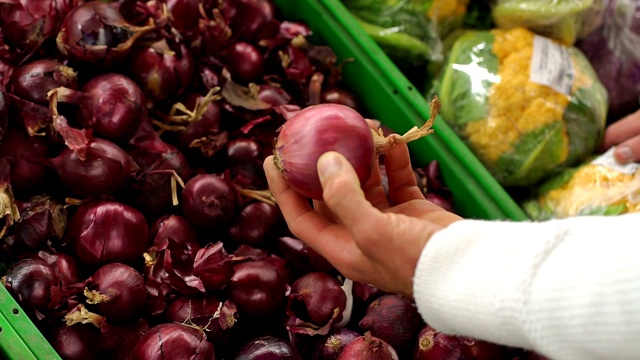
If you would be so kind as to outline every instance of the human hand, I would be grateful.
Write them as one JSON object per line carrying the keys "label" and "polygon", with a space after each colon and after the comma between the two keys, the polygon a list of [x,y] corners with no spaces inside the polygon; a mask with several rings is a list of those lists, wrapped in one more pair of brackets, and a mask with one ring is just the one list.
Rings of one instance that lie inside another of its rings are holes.
{"label": "human hand", "polygon": [[624,164],[625,163],[640,161],[640,110],[639,110],[609,125],[605,131],[604,139],[601,150],[604,151],[616,145],[614,156],[617,161]]}
{"label": "human hand", "polygon": [[292,233],[331,262],[344,276],[350,279],[371,284],[383,290],[411,296],[413,287],[413,275],[422,250],[434,233],[461,218],[426,200],[417,185],[410,161],[408,147],[400,143],[384,158],[388,178],[389,198],[385,196],[377,163],[369,180],[362,188],[352,166],[343,156],[334,152],[323,154],[318,161],[318,169],[324,192],[324,202],[314,202],[313,208],[308,200],[293,190],[276,168],[270,155],[265,161],[264,167],[271,190]]}

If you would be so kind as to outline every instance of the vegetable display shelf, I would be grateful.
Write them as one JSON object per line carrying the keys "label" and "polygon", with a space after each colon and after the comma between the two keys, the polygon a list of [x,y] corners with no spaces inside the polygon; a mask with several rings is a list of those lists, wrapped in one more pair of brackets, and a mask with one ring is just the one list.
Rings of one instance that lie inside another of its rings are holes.
{"label": "vegetable display shelf", "polygon": [[[359,98],[367,113],[395,131],[403,133],[413,126],[420,126],[429,116],[429,103],[369,36],[339,0],[273,0],[286,19],[306,21],[314,33],[312,40],[316,43],[322,43],[330,45],[340,60],[351,59],[355,60],[344,65],[344,78],[347,88]],[[410,143],[412,158],[418,165],[423,165],[432,160],[438,160],[445,182],[453,193],[454,205],[459,214],[467,218],[524,220],[528,219],[520,207],[499,183],[493,177],[464,143],[442,119],[438,118],[434,125],[435,133]]]}
{"label": "vegetable display shelf", "polygon": [[[366,33],[338,0],[273,0],[286,19],[306,22],[314,33],[312,40],[332,47],[339,59],[354,59],[344,65],[344,79],[348,89],[355,93],[369,115],[398,132],[404,132],[413,126],[420,125],[429,117],[429,104],[420,92],[413,87],[410,82]],[[528,219],[521,209],[442,119],[437,119],[434,128],[434,134],[410,143],[412,157],[418,165],[425,165],[432,160],[438,161],[446,183],[453,193],[455,206],[460,215],[471,218],[523,220]],[[0,358],[14,360],[60,360],[59,356],[45,338],[4,287],[0,285]]]}

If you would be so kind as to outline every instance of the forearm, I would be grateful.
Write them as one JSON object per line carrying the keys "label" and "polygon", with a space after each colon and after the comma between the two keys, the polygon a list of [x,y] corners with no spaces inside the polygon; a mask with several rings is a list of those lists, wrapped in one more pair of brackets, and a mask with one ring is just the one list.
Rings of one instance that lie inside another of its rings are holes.
{"label": "forearm", "polygon": [[640,343],[636,341],[640,335],[640,241],[634,234],[640,219],[640,214],[615,217],[578,218],[542,223],[514,223],[465,220],[454,224],[433,237],[422,253],[414,280],[414,294],[419,310],[426,321],[441,331],[475,337],[507,345],[533,349],[555,359],[631,358],[640,353]]}

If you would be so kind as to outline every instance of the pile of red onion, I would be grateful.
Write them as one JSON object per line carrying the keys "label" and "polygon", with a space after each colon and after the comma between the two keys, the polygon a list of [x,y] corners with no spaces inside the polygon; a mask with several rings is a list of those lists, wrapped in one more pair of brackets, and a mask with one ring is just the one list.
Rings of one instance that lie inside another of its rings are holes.
{"label": "pile of red onion", "polygon": [[[306,41],[311,32],[305,24],[282,20],[270,0],[155,0],[149,1],[15,0],[0,2],[0,190],[3,197],[0,261],[6,268],[1,281],[64,359],[263,359],[370,359],[425,358],[426,353],[448,351],[449,358],[486,359],[485,351],[502,351],[504,358],[516,356],[510,349],[427,333],[412,300],[345,279],[329,262],[290,233],[267,187],[261,163],[277,148],[279,164],[292,184],[311,197],[318,197],[312,180],[304,180],[304,166],[314,165],[309,159],[297,169],[297,159],[282,147],[306,130],[303,124],[276,131],[292,117],[324,117],[326,127],[317,139],[345,138],[344,149],[358,149],[355,138],[346,136],[340,119],[351,119],[369,144],[373,139],[354,95],[341,84],[342,64],[330,48]],[[437,162],[415,171],[426,196],[452,210],[450,194],[439,174]],[[377,149],[372,146],[356,156],[363,178],[369,175]],[[325,149],[317,142],[315,154]]]}

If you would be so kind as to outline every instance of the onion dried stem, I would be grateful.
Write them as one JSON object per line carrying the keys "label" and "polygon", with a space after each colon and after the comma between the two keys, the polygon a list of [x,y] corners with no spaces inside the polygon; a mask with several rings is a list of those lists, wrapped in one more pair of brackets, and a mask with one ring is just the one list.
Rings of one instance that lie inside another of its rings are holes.
{"label": "onion dried stem", "polygon": [[87,303],[90,304],[97,304],[109,301],[110,299],[111,298],[107,295],[103,294],[96,290],[89,290],[89,289],[85,287],[84,290],[84,294],[87,299]]}

